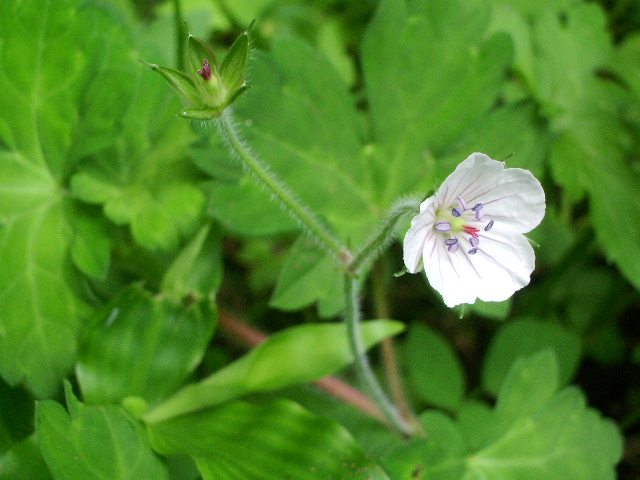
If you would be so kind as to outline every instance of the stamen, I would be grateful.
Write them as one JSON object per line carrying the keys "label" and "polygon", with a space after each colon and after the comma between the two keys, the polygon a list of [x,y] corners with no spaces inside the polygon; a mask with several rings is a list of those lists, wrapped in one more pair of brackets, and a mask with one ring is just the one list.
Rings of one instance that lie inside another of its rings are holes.
{"label": "stamen", "polygon": [[444,244],[448,246],[454,245],[458,243],[458,239],[456,238],[447,238],[449,239],[445,239]]}
{"label": "stamen", "polygon": [[459,244],[456,240],[456,243],[454,243],[448,246],[448,251],[452,253],[456,253],[459,248]]}
{"label": "stamen", "polygon": [[475,255],[477,253],[478,249],[478,248],[475,247],[468,251],[469,256],[470,255]]}
{"label": "stamen", "polygon": [[477,247],[479,245],[479,241],[480,241],[478,237],[470,237],[469,241],[471,246],[473,247]]}
{"label": "stamen", "polygon": [[458,217],[462,216],[461,215],[461,213],[457,208],[453,208],[452,211],[453,216]]}
{"label": "stamen", "polygon": [[477,212],[478,211],[483,208],[483,204],[481,203],[477,203],[473,208],[472,206],[472,210]]}
{"label": "stamen", "polygon": [[490,231],[494,224],[494,219],[490,220],[488,224],[484,227],[484,230],[488,232],[489,231]]}
{"label": "stamen", "polygon": [[448,222],[440,222],[436,224],[435,227],[438,231],[445,232],[449,231],[451,228],[451,224]]}
{"label": "stamen", "polygon": [[466,204],[462,198],[461,197],[457,197],[457,199],[463,211],[467,210],[467,208]]}
{"label": "stamen", "polygon": [[475,217],[478,221],[482,220],[483,216],[482,210],[480,209],[479,209],[475,211]]}

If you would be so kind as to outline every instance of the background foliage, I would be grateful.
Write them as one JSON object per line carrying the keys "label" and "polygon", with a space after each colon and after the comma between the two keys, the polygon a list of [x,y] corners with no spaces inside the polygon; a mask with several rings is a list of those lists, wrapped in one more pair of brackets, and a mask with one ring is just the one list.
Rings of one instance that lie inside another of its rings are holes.
{"label": "background foliage", "polygon": [[[242,134],[253,149],[346,244],[358,245],[400,195],[428,193],[470,153],[477,150],[533,172],[545,186],[548,215],[531,236],[539,245],[533,283],[505,303],[469,305],[463,314],[446,309],[421,276],[392,277],[402,264],[399,246],[394,243],[363,280],[365,313],[364,336],[369,348],[405,330],[395,341],[404,390],[424,436],[405,440],[372,417],[307,383],[334,373],[358,387],[343,326],[335,320],[344,308],[342,273],[235,163],[212,128],[175,117],[181,103],[160,77],[144,69],[137,59],[176,65],[175,4],[137,0],[7,0],[0,7],[0,479],[273,479],[623,479],[640,477],[640,331],[638,327],[640,276],[640,10],[634,2],[406,0],[184,0],[178,4],[190,30],[222,53],[255,17],[248,91],[234,107]],[[273,336],[246,355],[236,340],[248,340],[246,322]],[[389,352],[379,362],[382,377]]]}

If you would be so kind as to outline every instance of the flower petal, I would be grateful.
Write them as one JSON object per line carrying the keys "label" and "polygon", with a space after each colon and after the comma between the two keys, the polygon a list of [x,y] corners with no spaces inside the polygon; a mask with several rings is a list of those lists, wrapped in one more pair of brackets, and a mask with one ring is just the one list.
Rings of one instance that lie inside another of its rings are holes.
{"label": "flower petal", "polygon": [[533,249],[524,235],[508,229],[497,230],[493,229],[480,235],[480,242],[475,255],[469,256],[468,251],[473,247],[466,240],[456,253],[447,252],[444,242],[437,242],[435,251],[425,249],[425,270],[430,284],[441,294],[446,305],[450,307],[463,303],[474,303],[477,297],[485,301],[504,301],[516,291],[528,284],[535,265],[535,259]]}
{"label": "flower petal", "polygon": [[404,241],[404,262],[407,269],[410,273],[416,273],[422,269],[422,256],[425,244],[428,238],[435,238],[434,228],[435,212],[433,205],[434,197],[429,197],[420,206],[421,213],[412,219],[411,226],[406,235]]}
{"label": "flower petal", "polygon": [[529,171],[517,168],[505,168],[504,163],[496,161],[481,153],[474,153],[467,158],[443,183],[436,195],[436,204],[441,208],[457,203],[457,197],[463,198],[467,204],[483,204],[482,213],[485,220],[494,219],[496,223],[507,224],[516,231],[525,233],[533,229],[541,222],[545,212],[545,195],[540,183]]}

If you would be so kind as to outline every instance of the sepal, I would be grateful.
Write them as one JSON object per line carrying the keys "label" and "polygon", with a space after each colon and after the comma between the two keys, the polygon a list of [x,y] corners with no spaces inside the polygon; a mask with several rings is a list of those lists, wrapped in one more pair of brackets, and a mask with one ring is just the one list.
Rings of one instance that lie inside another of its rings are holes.
{"label": "sepal", "polygon": [[182,117],[199,120],[209,120],[220,116],[224,110],[234,102],[248,87],[245,82],[249,58],[249,32],[244,32],[236,40],[229,51],[221,66],[211,48],[202,40],[189,34],[187,42],[187,54],[188,64],[186,73],[171,68],[143,62],[147,66],[153,70],[159,72],[170,84],[173,88],[191,104],[180,113]]}

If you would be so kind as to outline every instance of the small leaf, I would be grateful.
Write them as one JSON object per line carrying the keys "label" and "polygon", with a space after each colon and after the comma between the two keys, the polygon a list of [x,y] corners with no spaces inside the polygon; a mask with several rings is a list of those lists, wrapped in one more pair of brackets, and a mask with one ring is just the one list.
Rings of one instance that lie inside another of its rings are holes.
{"label": "small leaf", "polygon": [[429,404],[449,409],[456,409],[465,394],[465,375],[459,358],[447,340],[439,333],[423,324],[413,323],[409,331],[407,345],[409,376],[421,400]]}
{"label": "small leaf", "polygon": [[298,405],[288,400],[277,400],[255,406],[239,400],[216,408],[148,426],[150,438],[154,448],[164,455],[183,454],[191,456],[196,462],[204,480],[238,480],[242,479],[263,480],[285,479],[308,480],[389,480],[384,472],[365,455],[361,448],[343,427],[331,420],[311,414]]}
{"label": "small leaf", "polygon": [[93,327],[89,329],[81,349],[77,366],[77,375],[85,400],[90,403],[118,402],[128,396],[140,396],[150,403],[157,402],[174,391],[199,364],[215,327],[216,315],[207,305],[208,301],[193,304],[186,307],[176,301],[162,297],[154,297],[135,283],[98,311],[92,320]]}
{"label": "small leaf", "polygon": [[498,391],[512,365],[519,357],[531,355],[549,347],[553,349],[559,361],[560,383],[565,386],[571,379],[577,368],[581,352],[581,345],[580,340],[576,334],[559,324],[528,319],[522,319],[505,324],[493,337],[485,359],[482,374],[482,384],[486,391],[495,395]]}
{"label": "small leaf", "polygon": [[191,295],[208,298],[211,294],[217,290],[222,279],[223,268],[222,261],[222,246],[221,235],[218,229],[210,224],[205,224],[189,244],[181,251],[167,271],[162,281],[161,290],[177,298],[184,298]]}
{"label": "small leaf", "polygon": [[288,259],[279,276],[274,293],[270,301],[270,306],[288,311],[295,311],[315,302],[320,302],[320,307],[323,312],[323,317],[328,318],[338,315],[344,307],[342,291],[344,281],[341,273],[335,265],[335,260],[318,247],[306,235],[301,235],[291,248]]}
{"label": "small leaf", "polygon": [[[352,363],[354,359],[347,337],[345,324],[309,324],[293,327],[273,335],[245,356],[228,365],[200,382],[186,386],[165,402],[145,415],[145,420],[149,422],[157,422],[167,418],[212,406],[237,398],[248,393],[272,390],[299,383],[312,381],[334,373]],[[362,341],[368,349],[383,339],[398,333],[404,328],[402,323],[385,320],[365,321],[362,325]]]}
{"label": "small leaf", "polygon": [[124,480],[134,478],[138,480],[169,480],[166,469],[152,451],[148,440],[142,428],[126,415],[120,407],[113,405],[94,407],[86,406],[78,401],[71,391],[70,386],[66,384],[66,397],[68,412],[57,402],[50,400],[41,401],[37,404],[36,413],[37,436],[43,455],[50,470],[56,480],[84,480],[98,478],[113,480]]}
{"label": "small leaf", "polygon": [[75,265],[84,273],[95,279],[103,280],[106,276],[109,267],[112,242],[107,222],[104,218],[95,214],[95,207],[92,207],[94,211],[83,206],[77,205],[68,217],[75,231],[75,235],[71,247],[71,255]]}

